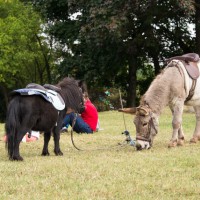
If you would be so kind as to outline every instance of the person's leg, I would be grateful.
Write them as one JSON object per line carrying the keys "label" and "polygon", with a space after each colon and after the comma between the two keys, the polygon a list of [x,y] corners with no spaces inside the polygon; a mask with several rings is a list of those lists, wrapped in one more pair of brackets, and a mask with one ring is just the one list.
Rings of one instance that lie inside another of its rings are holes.
{"label": "person's leg", "polygon": [[[70,113],[66,114],[62,124],[62,127],[60,131],[61,133],[68,132],[68,129],[69,125],[73,124],[72,123],[73,118],[72,120],[73,116],[74,117],[73,113]],[[72,114],[72,118],[71,116]]]}
{"label": "person's leg", "polygon": [[73,127],[73,130],[78,133],[93,133],[93,132],[87,123],[85,123],[81,117],[73,112],[68,114],[67,114],[64,119],[63,122],[63,126],[67,126],[65,125],[70,124],[71,127],[75,119],[75,123]]}
{"label": "person's leg", "polygon": [[67,113],[63,121],[63,127],[64,127],[68,128],[69,124],[72,125],[70,124],[71,120],[71,117],[69,116],[73,115],[73,113],[69,113],[68,115]]}
{"label": "person's leg", "polygon": [[93,133],[92,129],[91,129],[87,123],[85,123],[83,119],[79,116],[77,116],[76,121],[74,126],[74,130],[78,133]]}

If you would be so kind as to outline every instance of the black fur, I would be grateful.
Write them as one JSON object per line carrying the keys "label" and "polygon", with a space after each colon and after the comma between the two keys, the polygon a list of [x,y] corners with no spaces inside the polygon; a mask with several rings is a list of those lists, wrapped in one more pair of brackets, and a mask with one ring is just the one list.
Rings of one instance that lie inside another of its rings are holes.
{"label": "black fur", "polygon": [[10,161],[11,160],[23,160],[19,152],[19,146],[22,139],[24,135],[32,130],[44,132],[44,144],[42,154],[44,156],[49,155],[48,146],[49,141],[51,136],[51,132],[53,132],[54,140],[54,153],[57,155],[63,155],[60,149],[59,143],[60,137],[60,131],[62,124],[63,119],[66,113],[67,108],[71,108],[77,112],[79,112],[83,104],[83,100],[82,93],[80,89],[76,80],[72,78],[65,78],[55,86],[62,88],[60,94],[63,98],[67,107],[63,110],[58,112],[53,106],[53,105],[45,100],[39,96],[21,96],[18,94],[13,95],[8,107],[5,127],[7,138],[7,148]]}

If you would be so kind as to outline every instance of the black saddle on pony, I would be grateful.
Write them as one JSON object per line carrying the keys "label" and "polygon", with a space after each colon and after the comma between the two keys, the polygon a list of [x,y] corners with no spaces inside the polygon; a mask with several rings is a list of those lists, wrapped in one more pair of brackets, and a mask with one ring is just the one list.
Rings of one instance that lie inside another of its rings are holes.
{"label": "black saddle on pony", "polygon": [[42,85],[44,86],[35,83],[31,83],[27,85],[26,88],[30,88],[39,89],[44,91],[48,90],[52,90],[58,92],[62,91],[60,90],[62,89],[58,87],[50,84],[48,84]]}
{"label": "black saddle on pony", "polygon": [[27,85],[26,88],[15,90],[14,89],[13,94],[18,93],[18,94],[27,96],[34,95],[38,95],[42,97],[44,99],[49,102],[58,110],[63,110],[65,107],[65,103],[61,95],[60,94],[61,88],[54,86],[55,85],[46,84],[43,86],[35,83],[31,83]]}

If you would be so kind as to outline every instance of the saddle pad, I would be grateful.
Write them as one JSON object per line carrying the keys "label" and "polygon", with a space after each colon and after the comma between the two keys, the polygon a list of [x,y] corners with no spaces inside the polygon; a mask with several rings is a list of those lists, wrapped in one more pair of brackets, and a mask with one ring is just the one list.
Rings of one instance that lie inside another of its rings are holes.
{"label": "saddle pad", "polygon": [[184,65],[190,77],[195,80],[199,77],[200,73],[199,75],[199,70],[197,64],[197,63],[192,62],[188,63],[190,64],[186,63]]}
{"label": "saddle pad", "polygon": [[24,95],[28,96],[31,95],[38,95],[42,97],[47,101],[51,103],[53,104],[51,105],[53,105],[55,109],[59,110],[63,110],[65,108],[65,104],[63,99],[62,98],[57,92],[50,90],[45,91],[37,89],[29,88],[24,88],[22,89],[14,90],[14,92],[21,94],[19,95]]}
{"label": "saddle pad", "polygon": [[63,110],[65,107],[65,103],[63,99],[60,95],[60,94],[52,90],[47,90],[46,94],[49,98],[50,100],[51,98],[51,102],[56,109],[59,110]]}

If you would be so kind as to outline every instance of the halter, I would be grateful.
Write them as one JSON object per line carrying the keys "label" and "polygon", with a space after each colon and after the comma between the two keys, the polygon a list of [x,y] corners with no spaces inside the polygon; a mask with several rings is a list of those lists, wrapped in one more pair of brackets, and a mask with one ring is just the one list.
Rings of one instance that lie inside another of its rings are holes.
{"label": "halter", "polygon": [[[147,137],[143,136],[136,136],[136,140],[138,140],[145,141],[150,143],[151,141],[150,135],[152,127],[155,131],[157,135],[157,130],[153,121],[153,119],[152,115],[153,117],[152,112],[151,110],[150,113],[149,116],[150,114],[150,119],[148,123]],[[143,135],[142,133],[141,135]]]}

